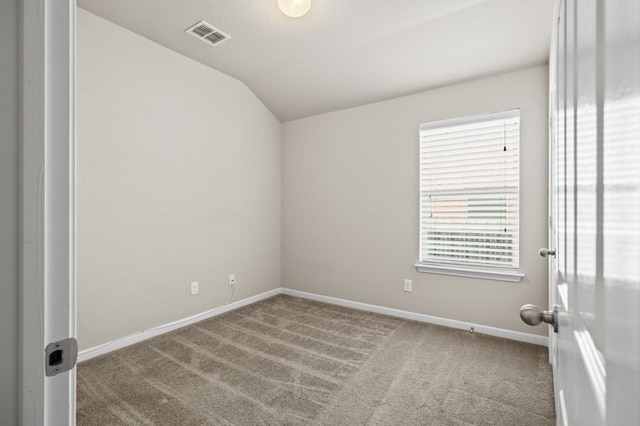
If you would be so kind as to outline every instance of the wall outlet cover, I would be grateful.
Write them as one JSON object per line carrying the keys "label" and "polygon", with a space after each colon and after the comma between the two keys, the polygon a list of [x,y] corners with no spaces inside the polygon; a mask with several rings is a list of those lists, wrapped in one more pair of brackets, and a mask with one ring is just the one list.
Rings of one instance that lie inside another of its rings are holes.
{"label": "wall outlet cover", "polygon": [[198,282],[192,282],[191,285],[191,294],[192,296],[198,294],[199,290],[199,286]]}
{"label": "wall outlet cover", "polygon": [[404,279],[404,291],[407,292],[412,292],[412,280],[408,279]]}

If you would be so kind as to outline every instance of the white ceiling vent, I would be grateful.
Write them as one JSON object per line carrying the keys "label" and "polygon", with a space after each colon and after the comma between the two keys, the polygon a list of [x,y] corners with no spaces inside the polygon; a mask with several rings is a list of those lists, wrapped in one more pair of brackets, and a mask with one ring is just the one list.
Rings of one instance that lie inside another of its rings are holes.
{"label": "white ceiling vent", "polygon": [[200,21],[186,30],[187,33],[192,35],[200,40],[212,45],[217,45],[232,37],[220,31],[204,21]]}

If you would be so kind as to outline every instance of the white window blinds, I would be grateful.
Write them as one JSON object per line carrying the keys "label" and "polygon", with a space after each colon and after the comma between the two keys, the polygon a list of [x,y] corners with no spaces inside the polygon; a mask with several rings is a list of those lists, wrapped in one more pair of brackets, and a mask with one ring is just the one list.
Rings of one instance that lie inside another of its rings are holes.
{"label": "white window blinds", "polygon": [[514,270],[518,270],[519,232],[519,110],[503,112],[423,124],[420,129],[420,264],[431,265]]}

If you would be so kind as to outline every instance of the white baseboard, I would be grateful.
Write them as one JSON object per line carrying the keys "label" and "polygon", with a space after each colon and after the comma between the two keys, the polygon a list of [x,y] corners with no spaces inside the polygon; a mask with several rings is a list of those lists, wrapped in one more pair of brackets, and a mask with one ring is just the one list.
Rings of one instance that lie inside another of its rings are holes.
{"label": "white baseboard", "polygon": [[366,311],[459,329],[470,330],[472,326],[475,332],[544,346],[548,346],[548,338],[543,336],[465,322],[375,305],[368,304],[285,288],[278,288],[222,306],[167,324],[138,332],[110,342],[78,352],[78,362],[82,362],[90,359],[180,328],[257,302],[279,294],[283,294],[351,308]]}
{"label": "white baseboard", "polygon": [[151,338],[197,322],[258,302],[281,293],[282,288],[278,288],[222,306],[167,324],[141,331],[107,343],[78,352],[77,362],[81,362]]}
{"label": "white baseboard", "polygon": [[470,330],[472,326],[475,332],[503,338],[544,346],[548,346],[548,338],[543,336],[476,324],[455,320],[407,311],[375,305],[368,304],[295,290],[282,288],[280,293],[288,295],[327,303],[351,308],[366,311],[377,313],[428,323],[465,330]]}

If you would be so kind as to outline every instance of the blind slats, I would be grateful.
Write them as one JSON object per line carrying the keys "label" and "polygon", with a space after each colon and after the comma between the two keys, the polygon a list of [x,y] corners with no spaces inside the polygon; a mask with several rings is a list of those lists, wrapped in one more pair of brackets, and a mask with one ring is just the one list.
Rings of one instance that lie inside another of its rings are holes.
{"label": "blind slats", "polygon": [[514,254],[507,255],[490,252],[483,252],[477,251],[471,254],[463,250],[459,251],[445,251],[431,252],[431,254],[436,255],[440,255],[443,257],[447,257],[452,258],[457,257],[471,259],[475,259],[490,258],[494,260],[499,260],[510,261],[516,258]]}
{"label": "blind slats", "polygon": [[442,263],[464,265],[482,265],[518,269],[519,236],[519,110],[448,121],[420,125],[420,262],[425,263]]}
{"label": "blind slats", "polygon": [[465,151],[461,152],[458,148],[453,148],[449,150],[433,150],[423,149],[423,158],[432,158],[436,160],[444,158],[453,158],[465,156],[471,159],[476,157],[489,156],[502,155],[508,158],[513,156],[515,148],[506,144],[507,149],[505,150],[505,145],[501,143],[493,147],[481,146],[483,147],[474,147],[469,145],[465,146]]}
{"label": "blind slats", "polygon": [[[460,168],[461,166],[458,160],[452,159],[449,161],[443,161],[431,162],[429,158],[423,158],[422,160],[434,170],[445,170],[453,168]],[[476,158],[474,162],[470,164],[477,167],[495,164],[495,155],[486,155],[486,156]],[[514,165],[517,165],[517,152],[509,155],[513,157],[513,161]],[[470,161],[472,160],[467,157],[465,158]]]}
{"label": "blind slats", "polygon": [[429,244],[423,247],[423,249],[434,251],[463,250],[467,250],[472,249],[478,251],[488,252],[505,253],[512,253],[514,250],[514,246],[511,244],[501,244],[495,243],[490,245],[485,242],[476,245],[460,244],[461,245],[451,244],[443,244],[439,245],[435,244]]}
{"label": "blind slats", "polygon": [[437,179],[453,178],[455,182],[457,182],[463,186],[465,183],[460,181],[469,177],[474,177],[484,179],[496,183],[508,184],[510,183],[514,184],[515,180],[518,176],[518,172],[517,165],[509,165],[501,170],[497,170],[488,164],[480,165],[469,164],[467,167],[458,166],[438,167],[430,167],[429,163],[424,165],[432,170],[430,176],[423,178],[423,180],[431,181]]}

